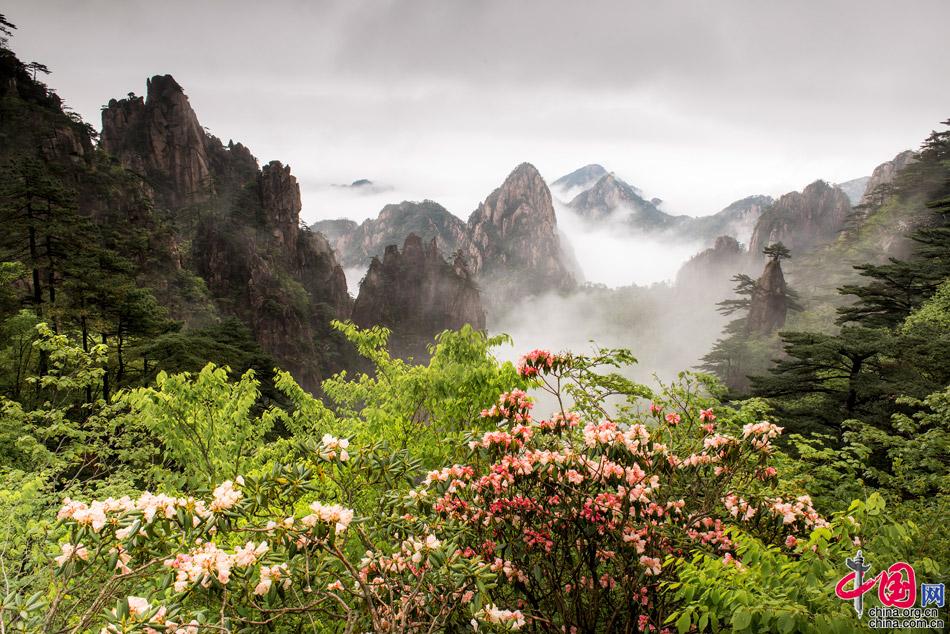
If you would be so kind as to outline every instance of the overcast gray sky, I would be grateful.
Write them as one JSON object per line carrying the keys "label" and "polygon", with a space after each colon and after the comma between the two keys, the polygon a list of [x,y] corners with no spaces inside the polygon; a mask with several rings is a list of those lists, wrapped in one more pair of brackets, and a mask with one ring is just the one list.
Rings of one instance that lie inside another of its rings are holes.
{"label": "overcast gray sky", "polygon": [[[99,106],[130,91],[144,94],[146,76],[170,72],[185,89],[203,125],[219,137],[243,141],[263,161],[278,159],[291,164],[302,185],[306,217],[371,216],[389,199],[429,197],[464,218],[521,161],[532,161],[550,181],[583,164],[597,161],[679,213],[708,214],[745,195],[796,190],[818,177],[837,182],[863,175],[904,148],[914,147],[950,113],[950,52],[945,31],[950,21],[950,1],[773,2],[762,0],[705,2],[469,0],[305,2],[195,2],[128,0],[8,0],[3,11],[20,28],[11,44],[23,59],[45,62],[54,73],[48,80],[70,106],[99,127]],[[326,185],[365,177],[395,187],[385,194],[349,200]]]}

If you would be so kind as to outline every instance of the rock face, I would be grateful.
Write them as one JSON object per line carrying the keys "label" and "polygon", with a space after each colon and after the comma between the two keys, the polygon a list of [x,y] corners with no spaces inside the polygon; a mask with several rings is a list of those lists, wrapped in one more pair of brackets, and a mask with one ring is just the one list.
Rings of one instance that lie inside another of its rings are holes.
{"label": "rock face", "polygon": [[485,329],[485,315],[478,290],[461,256],[456,256],[453,264],[447,263],[441,255],[435,237],[425,245],[419,236],[411,233],[406,239],[401,253],[395,245],[386,246],[383,258],[373,257],[353,308],[352,319],[359,327],[382,325],[392,330],[391,349],[399,357],[411,356],[418,360],[427,358],[427,345],[431,343],[434,335],[446,329],[457,329],[467,324],[477,329]]}
{"label": "rock face", "polygon": [[344,267],[366,266],[371,258],[380,256],[388,245],[401,243],[409,234],[414,234],[427,242],[436,239],[439,248],[444,254],[451,255],[459,248],[466,231],[465,223],[434,201],[427,200],[420,202],[404,201],[398,204],[391,204],[384,207],[375,219],[368,219],[359,225],[345,220],[332,220],[316,222],[311,228],[322,231],[325,227],[329,229],[328,236]]}
{"label": "rock face", "polygon": [[877,166],[872,173],[865,188],[861,201],[861,205],[870,205],[879,204],[886,195],[887,186],[891,183],[900,171],[910,164],[917,161],[917,154],[909,149],[900,153],[893,159]]}
{"label": "rock face", "polygon": [[854,179],[843,182],[837,184],[847,195],[852,206],[857,206],[861,201],[870,180],[870,176],[866,176]]}
{"label": "rock face", "polygon": [[690,218],[682,223],[680,230],[684,236],[708,241],[715,237],[717,243],[721,236],[730,236],[742,243],[747,244],[761,215],[775,202],[770,196],[758,195],[753,195],[734,202],[722,210],[712,215]]}
{"label": "rock face", "polygon": [[343,271],[325,237],[300,226],[301,199],[299,186],[289,167],[275,160],[260,169],[254,156],[241,143],[224,145],[218,138],[205,133],[179,84],[169,74],[148,80],[147,98],[135,97],[111,101],[103,113],[102,147],[117,158],[123,166],[142,175],[154,202],[168,211],[176,231],[174,241],[182,269],[201,276],[219,315],[237,317],[247,324],[259,344],[306,387],[314,389],[328,373],[336,370],[343,354],[339,340],[331,335],[329,323],[334,318],[348,318],[352,305]]}
{"label": "rock face", "polygon": [[782,196],[758,220],[750,242],[750,252],[757,255],[764,247],[777,242],[782,242],[795,253],[806,252],[817,246],[831,242],[842,228],[851,211],[849,199],[843,190],[820,180],[809,185],[801,192],[793,192]]}
{"label": "rock face", "polygon": [[518,297],[552,291],[568,291],[576,287],[576,281],[566,265],[559,238],[555,213],[550,192],[534,165],[523,163],[510,174],[502,185],[491,194],[470,216],[462,250],[491,307],[498,307]]}
{"label": "rock face", "polygon": [[569,200],[581,192],[588,189],[604,176],[608,174],[607,170],[602,166],[598,164],[589,164],[555,180],[550,186],[551,190],[561,196],[564,201]]}
{"label": "rock face", "polygon": [[751,298],[746,323],[747,333],[767,336],[783,327],[786,320],[788,309],[788,302],[787,287],[781,267],[780,260],[771,258],[767,263],[763,272],[756,282]]}
{"label": "rock face", "polygon": [[169,75],[157,75],[147,81],[147,97],[131,97],[120,100],[112,99],[102,113],[101,145],[108,152],[119,158],[124,167],[142,175],[158,190],[167,194],[167,203],[171,206],[179,206],[206,201],[214,191],[208,157],[208,139],[180,85]]}
{"label": "rock face", "polygon": [[580,193],[569,203],[569,207],[582,217],[595,221],[608,219],[620,221],[636,229],[647,231],[653,231],[672,228],[680,222],[682,218],[672,216],[660,210],[655,203],[642,197],[641,192],[611,173],[603,176],[589,189]]}
{"label": "rock face", "polygon": [[321,220],[310,225],[310,229],[324,235],[333,247],[342,264],[343,255],[336,246],[337,241],[343,237],[353,233],[359,228],[359,224],[349,219],[339,218],[340,219]]}
{"label": "rock face", "polygon": [[676,276],[676,287],[693,294],[700,293],[704,296],[719,297],[729,289],[731,277],[743,271],[747,264],[747,254],[741,244],[733,237],[726,235],[717,238],[713,246],[699,253],[683,264]]}

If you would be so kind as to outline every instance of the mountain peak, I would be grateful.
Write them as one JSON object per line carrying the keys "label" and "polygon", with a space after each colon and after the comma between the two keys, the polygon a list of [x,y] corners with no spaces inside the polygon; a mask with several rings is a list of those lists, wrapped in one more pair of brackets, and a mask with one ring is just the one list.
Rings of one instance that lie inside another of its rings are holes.
{"label": "mountain peak", "polygon": [[844,190],[823,180],[817,180],[808,185],[800,192],[791,192],[782,196],[766,211],[759,218],[750,241],[750,252],[757,255],[768,245],[781,241],[795,252],[810,249],[833,240],[844,225],[844,221],[851,212],[850,200]]}
{"label": "mountain peak", "polygon": [[128,98],[111,100],[102,112],[101,144],[104,149],[118,158],[124,167],[144,176],[152,182],[162,182],[171,185],[161,192],[170,206],[176,207],[207,201],[214,192],[209,155],[210,139],[201,126],[182,88],[171,75],[156,75],[147,80],[147,96],[144,100],[130,93]]}
{"label": "mountain peak", "polygon": [[[494,300],[499,301],[515,296],[515,292],[522,293],[525,286],[541,292],[548,290],[566,290],[575,286],[576,281],[564,265],[562,251],[557,230],[557,220],[550,191],[537,169],[529,163],[522,163],[509,175],[501,186],[493,191],[470,217],[464,252],[474,272],[497,289]],[[515,284],[513,270],[524,274],[527,283]]]}
{"label": "mountain peak", "polygon": [[543,179],[540,173],[534,165],[528,162],[523,162],[516,167],[509,175],[502,186],[503,187],[512,181],[522,178],[539,179],[543,181]]}
{"label": "mountain peak", "polygon": [[147,101],[151,102],[157,99],[165,99],[174,95],[179,94],[184,97],[184,91],[180,84],[176,81],[172,75],[168,74],[164,75],[156,75],[146,80]]}
{"label": "mountain peak", "polygon": [[559,178],[552,183],[550,187],[555,188],[568,192],[572,190],[586,189],[593,185],[602,177],[608,173],[606,169],[601,165],[597,164],[588,164],[570,173]]}

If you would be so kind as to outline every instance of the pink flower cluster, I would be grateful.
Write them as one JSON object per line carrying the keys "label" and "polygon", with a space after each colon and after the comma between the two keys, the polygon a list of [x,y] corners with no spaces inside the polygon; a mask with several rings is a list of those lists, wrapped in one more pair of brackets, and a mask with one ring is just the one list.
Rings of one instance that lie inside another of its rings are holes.
{"label": "pink flower cluster", "polygon": [[532,377],[536,376],[540,373],[545,373],[556,370],[569,364],[569,357],[566,355],[556,355],[546,350],[536,349],[526,354],[519,359],[517,366],[517,370],[519,374],[525,377]]}
{"label": "pink flower cluster", "polygon": [[723,498],[723,503],[727,510],[733,517],[747,522],[757,517],[770,516],[781,519],[783,525],[792,529],[809,530],[828,526],[828,522],[821,517],[813,507],[809,496],[805,495],[800,496],[793,501],[785,502],[782,497],[764,498],[760,504],[756,505],[751,504],[741,497],[731,492]]}
{"label": "pink flower cluster", "polygon": [[481,411],[481,417],[490,419],[505,420],[517,423],[528,423],[532,422],[530,412],[533,407],[533,403],[527,393],[519,389],[515,389],[499,396],[497,403]]}
{"label": "pink flower cluster", "polygon": [[743,426],[743,437],[749,439],[753,447],[765,452],[769,452],[771,448],[770,440],[782,433],[783,428],[766,421],[756,423],[750,423]]}
{"label": "pink flower cluster", "polygon": [[187,553],[180,553],[174,557],[165,561],[164,565],[174,570],[176,574],[176,579],[174,583],[174,590],[179,593],[183,592],[192,585],[199,584],[203,587],[208,588],[214,579],[223,585],[227,584],[230,578],[231,569],[234,563],[233,556],[221,549],[213,542],[207,542]]}
{"label": "pink flower cluster", "polygon": [[345,438],[338,438],[330,434],[324,434],[321,440],[322,448],[320,452],[321,458],[332,461],[338,458],[342,462],[346,462],[349,458],[348,450],[349,444],[349,440]]}

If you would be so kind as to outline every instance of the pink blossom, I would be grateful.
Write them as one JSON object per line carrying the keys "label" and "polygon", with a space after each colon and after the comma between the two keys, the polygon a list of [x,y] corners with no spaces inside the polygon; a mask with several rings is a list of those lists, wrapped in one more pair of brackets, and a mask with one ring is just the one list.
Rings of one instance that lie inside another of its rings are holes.
{"label": "pink blossom", "polygon": [[662,569],[661,561],[657,558],[649,557],[643,554],[639,559],[640,563],[646,568],[645,574],[654,576],[660,574]]}

